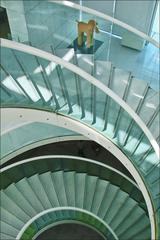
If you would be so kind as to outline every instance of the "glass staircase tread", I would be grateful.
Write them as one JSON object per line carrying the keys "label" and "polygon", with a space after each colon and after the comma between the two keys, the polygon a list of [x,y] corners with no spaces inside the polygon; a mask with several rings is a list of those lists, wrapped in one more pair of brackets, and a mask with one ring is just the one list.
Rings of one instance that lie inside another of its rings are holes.
{"label": "glass staircase tread", "polygon": [[31,199],[32,201],[32,206],[35,210],[37,213],[43,211],[43,207],[41,202],[40,201],[37,197],[35,193],[34,195],[34,190],[32,188],[30,182],[29,184],[29,179],[25,178],[23,178],[23,179],[19,181],[16,185],[18,186],[19,191],[21,191],[23,195],[30,204]]}
{"label": "glass staircase tread", "polygon": [[156,139],[158,139],[160,131],[159,121],[160,117],[160,114],[157,114],[153,122],[150,127],[150,130],[153,135],[155,138]]}
{"label": "glass staircase tread", "polygon": [[109,224],[110,226],[110,222],[113,221],[114,218],[118,218],[116,217],[119,216],[119,210],[123,207],[124,201],[125,203],[128,198],[128,194],[123,193],[125,192],[118,191],[114,201],[113,200],[112,204],[107,212],[107,214],[105,218],[105,219]]}
{"label": "glass staircase tread", "polygon": [[[1,67],[2,71],[1,69],[1,92],[3,88],[4,89],[5,89],[9,95],[11,95],[13,100],[14,104],[16,100],[22,100],[22,97],[26,96],[25,95],[25,94],[22,88],[17,81],[14,80],[14,79],[7,71],[4,67],[5,66]],[[6,100],[7,102],[7,99]]]}
{"label": "glass staircase tread", "polygon": [[41,71],[42,78],[44,79],[45,85],[47,91],[50,92],[50,98],[49,100],[53,107],[55,104],[55,109],[59,109],[60,107],[57,97],[51,83],[49,78],[48,75],[46,68],[44,68],[44,67],[41,63],[38,57],[36,57],[37,64],[41,67],[42,70]]}
{"label": "glass staircase tread", "polygon": [[75,182],[74,180],[75,176],[75,172],[64,172],[63,174],[65,189],[67,200],[68,206],[73,206],[74,208],[75,204]]}
{"label": "glass staircase tread", "polygon": [[108,61],[104,61],[96,60],[95,63],[95,78],[102,82],[104,84],[108,86],[109,79],[110,75],[111,67],[112,67],[112,63]]}
{"label": "glass staircase tread", "polygon": [[56,212],[49,212],[48,214],[52,221],[53,222],[54,222],[58,219],[57,218]]}
{"label": "glass staircase tread", "polygon": [[[38,96],[32,83],[28,78],[26,74],[23,70],[23,69],[20,64],[20,62],[15,52],[13,51],[12,50],[12,54],[7,52],[10,51],[10,50],[7,51],[5,51],[6,56],[8,54],[9,54],[8,59],[9,59],[7,64],[5,61],[4,63],[2,62],[6,70],[5,70],[8,75],[12,76],[16,84],[21,90],[26,98],[30,101],[36,102],[36,101],[40,100],[40,97]],[[12,66],[12,68],[10,68],[10,63]],[[7,57],[3,58],[6,59],[6,58]],[[13,59],[12,57],[13,54]],[[15,63],[16,61],[16,65]],[[9,70],[9,74],[8,73]]]}
{"label": "glass staircase tread", "polygon": [[135,234],[138,235],[139,233],[140,231],[141,233],[142,229],[147,227],[147,224],[149,229],[151,227],[149,226],[147,221],[143,219],[142,219],[138,221],[130,227],[124,232],[120,235],[120,238],[125,239],[126,239],[135,235]]}
{"label": "glass staircase tread", "polygon": [[[160,175],[154,183],[152,183],[152,192],[153,196],[155,199],[158,198],[159,194],[160,195],[158,190],[160,186]],[[159,205],[160,207],[160,202]]]}
{"label": "glass staircase tread", "polygon": [[[37,164],[36,162],[33,162],[32,167],[35,172],[35,174],[38,173],[37,176],[37,178],[40,178],[41,174],[42,174],[47,171],[49,171],[50,168],[45,160],[43,161],[42,159],[41,164]],[[40,181],[42,180],[40,179],[39,179]]]}
{"label": "glass staircase tread", "polygon": [[[27,214],[17,205],[18,204],[13,201],[15,200],[13,200],[9,197],[8,197],[4,191],[1,191],[1,201],[3,202],[2,207],[5,209],[10,211],[12,215],[14,215],[20,219],[20,220],[24,222],[29,220],[29,218],[28,214]],[[9,208],[10,206],[10,210]]]}
{"label": "glass staircase tread", "polygon": [[122,223],[122,221],[120,225],[118,225],[118,226],[115,230],[115,232],[119,235],[117,236],[121,236],[123,240],[123,235],[126,231],[128,231],[129,228],[133,226],[134,229],[134,226],[136,230],[135,223],[138,223],[141,218],[145,219],[144,218],[144,212],[142,210],[138,211],[138,207],[136,205],[136,207],[132,209],[129,215],[130,220],[129,222],[127,218],[123,221],[123,225]]}
{"label": "glass staircase tread", "polygon": [[143,160],[142,163],[140,161],[139,168],[142,169],[142,170],[146,175],[147,173],[152,167],[158,163],[158,159],[155,153],[156,152],[154,152],[150,153],[146,158],[144,162]]}
{"label": "glass staircase tread", "polygon": [[[83,208],[85,199],[84,200],[85,194],[85,190],[86,178],[86,174],[82,173],[77,173],[75,176],[75,187],[76,185],[75,192],[75,203],[78,208]],[[78,193],[80,192],[81,194]]]}
{"label": "glass staircase tread", "polygon": [[52,206],[45,191],[45,189],[44,189],[38,174],[35,175],[29,178],[29,184],[31,185],[32,189],[37,197],[37,199],[40,193],[42,198],[43,198],[43,202],[40,201],[43,206],[43,210],[44,209],[52,208]]}
{"label": "glass staircase tread", "polygon": [[92,203],[91,207],[91,211],[96,215],[98,214],[102,201],[105,195],[106,190],[109,183],[105,181],[101,180],[97,180],[95,189],[95,193],[94,194]]}
{"label": "glass staircase tread", "polygon": [[48,214],[44,214],[42,217],[44,224],[43,222],[43,227],[46,226],[46,222],[50,222],[51,220]]}
{"label": "glass staircase tread", "polygon": [[42,215],[41,217],[36,219],[32,224],[32,226],[33,224],[36,231],[36,233],[43,228],[44,225],[45,227],[45,223],[43,217]]}
{"label": "glass staircase tread", "polygon": [[[30,206],[34,207],[35,211],[34,215],[43,210],[40,204],[41,210],[37,208],[37,203],[39,206],[39,202],[44,202],[46,196],[52,205],[48,205],[48,209],[52,207],[56,207],[55,202],[55,197],[59,199],[60,206],[71,206],[72,203],[77,207],[90,211],[98,216],[102,218],[102,211],[105,212],[105,218],[104,218],[107,223],[111,222],[113,229],[118,228],[124,221],[128,221],[129,223],[128,227],[132,226],[132,222],[139,221],[139,219],[143,222],[142,216],[145,216],[145,221],[144,228],[149,222],[148,218],[145,214],[144,210],[141,209],[135,201],[130,199],[129,195],[125,193],[118,188],[104,180],[97,179],[97,177],[89,176],[83,173],[69,172],[58,171],[53,173],[49,172],[44,173],[37,176],[37,174],[27,179],[25,178],[15,184],[18,189],[25,189],[26,196],[25,197]],[[69,218],[75,216],[75,218],[85,222],[92,222],[93,226],[99,225],[100,223],[93,220],[89,220],[88,216],[85,219],[84,213],[79,213],[71,215],[70,216],[70,212],[58,212],[45,215],[35,221],[33,229],[37,231],[42,228],[46,226],[46,224],[55,221]],[[11,214],[11,217],[15,209],[12,204],[7,204],[8,210]],[[21,208],[24,208],[27,213],[29,208],[25,201],[24,201]],[[133,207],[135,207],[133,215],[134,218],[127,218],[128,214],[131,214],[131,208],[133,211]],[[15,216],[21,219],[22,215],[21,210],[17,211]],[[22,204],[18,201],[23,197],[16,194],[17,198],[13,199],[21,205]],[[72,189],[69,194],[65,194],[70,185],[72,182]],[[127,233],[127,226],[125,226],[119,234]],[[30,188],[26,187],[27,182],[31,186]],[[12,189],[13,183],[7,189]],[[72,199],[71,204],[69,201],[70,197]],[[28,221],[28,219],[25,219],[23,216],[24,221]],[[53,192],[53,188],[56,188],[55,192]],[[61,193],[57,191],[61,188]],[[125,211],[125,216],[121,214]],[[32,189],[32,196],[31,193],[31,187]],[[41,189],[43,184],[43,190]],[[38,194],[39,192],[39,196],[35,196]],[[90,185],[92,187],[90,190]],[[9,196],[12,198],[12,195]],[[35,227],[37,224],[37,228]],[[51,190],[53,193],[52,195]]]}
{"label": "glass staircase tread", "polygon": [[2,218],[4,222],[6,222],[11,226],[17,229],[21,229],[23,226],[24,222],[23,222],[14,215],[12,214],[8,211],[2,207],[0,208],[1,212],[1,220]]}
{"label": "glass staircase tread", "polygon": [[154,167],[150,170],[152,171],[150,171],[146,174],[146,178],[149,183],[151,184],[158,179],[160,175],[159,176],[160,170],[160,163],[156,164],[158,165],[152,166]]}
{"label": "glass staircase tread", "polygon": [[76,54],[77,56],[77,66],[84,70],[86,72],[90,74],[91,74],[94,67],[93,55],[91,54]]}
{"label": "glass staircase tread", "polygon": [[37,219],[36,218],[36,222],[35,220],[37,227],[36,232],[37,230],[37,232],[45,227],[45,222],[43,218],[42,217]]}
{"label": "glass staircase tread", "polygon": [[[112,187],[109,183],[107,190],[106,188],[106,192],[104,197],[103,197],[101,205],[99,209],[98,216],[99,214],[100,218],[104,219],[111,204],[114,199],[114,197],[119,188],[118,187],[113,185]],[[107,203],[106,205],[106,201],[107,199]]]}
{"label": "glass staircase tread", "polygon": [[126,71],[122,70],[124,69],[120,69],[116,67],[115,68],[111,84],[111,87],[110,87],[119,97],[123,98],[124,94],[126,88],[129,83],[130,73]]}
{"label": "glass staircase tread", "polygon": [[39,176],[41,181],[43,185],[44,188],[45,186],[46,193],[49,199],[52,204],[52,207],[58,207],[60,204],[56,191],[56,189],[53,182],[52,178],[52,174],[49,172],[45,173],[44,173]]}
{"label": "glass staircase tread", "polygon": [[[30,55],[28,58],[24,55],[21,53],[16,53],[17,57],[20,61],[21,67],[22,68],[24,73],[31,82],[36,92],[39,96],[41,101],[42,101],[42,105],[46,105],[47,102],[51,102],[53,98],[54,93],[52,93],[51,88],[50,84],[49,86],[45,75],[45,69],[40,64],[38,60],[38,58],[33,56],[31,59]],[[53,100],[53,105],[55,105],[55,103]]]}
{"label": "glass staircase tread", "polygon": [[[62,107],[60,110],[60,112],[68,114],[66,113],[72,113],[73,111],[73,107],[77,102],[77,97],[76,86],[75,75],[69,71],[68,71],[65,69],[61,70],[63,71],[63,76],[65,76],[65,79],[68,79],[63,81],[65,81],[65,90],[66,88],[65,92],[67,93],[68,97],[67,96],[69,104],[65,105],[64,108]],[[66,107],[66,110],[63,110],[65,109]]]}
{"label": "glass staircase tread", "polygon": [[[60,205],[65,206],[67,206],[67,201],[65,189],[63,177],[63,172],[61,171],[56,172],[52,173],[52,180],[55,187],[56,193],[59,200]],[[58,190],[61,189],[61,191]]]}
{"label": "glass staircase tread", "polygon": [[7,239],[12,240],[16,239],[15,238],[15,237],[10,235],[6,233],[0,233],[0,239],[9,240]]}
{"label": "glass staircase tread", "polygon": [[[20,166],[21,170],[22,170],[25,177],[31,176],[35,174],[36,174],[36,169],[34,168],[34,164],[32,165],[30,165],[26,171],[25,167],[23,170],[23,166]],[[21,177],[20,179],[22,179]],[[17,174],[17,176],[18,176],[18,175]]]}
{"label": "glass staircase tread", "polygon": [[[64,136],[73,135],[71,134],[76,135],[72,132],[66,129],[53,126],[47,124],[41,123],[36,122],[36,123],[27,124],[27,125],[21,127],[7,133],[2,136],[1,147],[1,162],[3,162],[3,157],[4,157],[20,148],[30,144],[34,143],[43,139],[55,138],[60,136]],[[22,135],[23,133],[23,137],[22,139]],[[18,175],[20,175],[20,171]]]}
{"label": "glass staircase tread", "polygon": [[2,84],[0,92],[1,96],[1,105],[4,104],[5,106],[5,103],[11,103],[15,101],[14,97],[12,96],[12,92],[11,91],[7,91],[5,90],[3,85]]}
{"label": "glass staircase tread", "polygon": [[[2,75],[1,79],[2,97],[2,107],[11,106],[37,108],[66,114],[70,117],[77,119],[82,123],[87,124],[100,132],[115,143],[131,160],[140,173],[144,180],[153,199],[157,199],[158,188],[159,160],[152,151],[151,145],[142,131],[126,112],[110,98],[102,93],[102,91],[71,72],[57,65],[29,55],[7,49],[2,49]],[[142,76],[144,70],[140,71],[138,66],[140,74],[136,74],[134,60],[130,61],[133,63],[132,73],[126,71],[120,68],[123,64],[116,64],[118,60],[113,62],[115,66],[114,68],[110,61],[114,56],[114,40],[103,35],[95,35],[96,40],[103,41],[102,45],[94,55],[80,54],[76,54],[77,62],[75,62],[78,66],[94,76],[111,89],[125,101],[140,117],[150,130],[153,136],[157,139],[159,135],[158,127],[159,123],[158,109],[159,101],[159,93],[150,88],[148,83],[145,82],[137,75]],[[65,55],[74,49],[67,49],[73,42],[77,35],[75,24],[75,19],[79,19],[79,11],[63,6],[57,4],[31,1],[32,7],[26,2],[24,2],[24,16],[26,20],[26,25],[28,33],[28,41],[24,42],[53,53],[51,45],[58,51],[62,51]],[[46,201],[44,187],[48,180],[52,181],[52,188],[55,184],[53,191],[56,195],[58,189],[57,185],[58,179],[54,182],[49,173],[48,178],[39,176],[39,181],[42,181],[40,189]],[[84,198],[87,181],[82,181],[76,174],[75,181],[69,194],[72,195],[77,181],[82,183],[82,198]],[[66,192],[68,187],[62,179],[61,184],[64,195],[65,201],[61,201],[66,204],[69,199]],[[30,178],[33,185],[29,186],[29,180],[25,179],[28,191],[30,196],[34,195],[32,188],[34,184]],[[101,27],[106,30],[110,27],[110,23],[106,25],[104,20],[97,19]],[[11,146],[14,142],[18,147],[18,141],[14,140],[17,134],[13,134],[11,139],[6,142]],[[78,199],[80,205],[89,206],[89,200],[86,205],[82,199]],[[84,13],[83,20],[87,19],[93,15]],[[60,205],[56,196],[53,203]],[[62,173],[63,177],[69,179],[69,175]],[[27,197],[22,188],[20,190],[24,197]],[[30,173],[34,175],[34,169],[29,169]],[[76,203],[76,198],[72,200],[72,204]],[[39,210],[43,207],[39,202]],[[102,51],[105,53],[100,60]],[[154,78],[155,73],[150,69]],[[51,193],[47,195],[52,199]],[[70,61],[74,63],[72,56]],[[104,51],[109,48],[110,52]],[[6,176],[5,181],[9,181]],[[11,10],[14,11],[13,5]],[[139,235],[143,236],[144,232]],[[61,50],[56,49],[61,48]]]}
{"label": "glass staircase tread", "polygon": [[119,217],[115,217],[110,221],[110,225],[114,231],[115,230],[116,230],[120,224],[122,224],[125,219],[125,217],[126,219],[128,215],[129,217],[129,214],[134,207],[138,205],[137,204],[133,199],[129,199],[129,197],[128,197],[121,207],[119,209],[118,214],[117,212],[118,216]]}
{"label": "glass staircase tread", "polygon": [[18,198],[19,200],[17,204],[19,208],[20,207],[23,211],[25,211],[29,217],[33,217],[36,213],[35,209],[34,208],[27,200],[24,196],[19,190],[17,186],[17,184],[14,184],[10,185],[6,190],[5,188],[5,192],[16,204],[16,199]]}
{"label": "glass staircase tread", "polygon": [[132,237],[134,237],[134,240],[144,239],[149,240],[148,236],[150,235],[150,228],[149,227],[145,227],[147,228],[143,229],[143,231],[138,233],[139,234],[136,234]]}
{"label": "glass staircase tread", "polygon": [[57,218],[59,221],[63,220],[64,216],[63,211],[57,211],[56,214]]}
{"label": "glass staircase tread", "polygon": [[146,89],[149,90],[149,87],[147,83],[146,82],[139,79],[137,79],[133,77],[130,87],[128,94],[128,96],[126,100],[127,104],[132,107],[132,109],[136,111],[139,105],[139,103],[144,101],[144,94]]}
{"label": "glass staircase tread", "polygon": [[[16,102],[16,106],[32,107],[43,108],[46,110],[59,112],[69,116],[82,122],[101,132],[105,136],[110,139],[128,155],[136,166],[141,172],[142,176],[145,178],[148,172],[154,165],[158,164],[158,160],[153,153],[149,152],[151,145],[142,131],[130,116],[123,109],[108,96],[107,96],[100,90],[93,85],[64,68],[53,63],[49,66],[48,62],[41,59],[28,56],[25,58],[26,54],[22,54],[7,50],[2,53],[7,52],[8,59],[11,54],[10,64],[5,61],[2,63],[5,65],[3,79],[6,75],[17,87],[21,100]],[[108,69],[106,76],[107,86],[120,96],[126,103],[130,105],[133,109],[143,120],[144,116],[148,110],[148,107],[152,109],[146,123],[156,139],[158,137],[158,131],[156,130],[159,120],[158,111],[159,107],[157,102],[158,100],[158,93],[156,93],[150,88],[148,84],[132,76],[131,73],[118,68],[107,62]],[[100,61],[96,67],[96,62],[93,58],[93,55],[75,54],[71,53],[74,55],[71,62],[75,63],[90,74],[98,74],[98,66],[100,72],[102,65]],[[42,86],[45,90],[50,92],[50,99],[42,98],[40,91],[37,87],[37,82],[39,85],[39,75],[43,82]],[[34,70],[38,66],[40,72],[36,73],[37,80],[33,83],[32,79],[27,83],[24,84],[30,77],[29,73],[30,69]],[[148,180],[147,183],[152,194],[152,185]],[[9,71],[11,63],[11,59],[15,61],[9,73]],[[47,106],[43,106],[44,101],[47,101]],[[66,194],[64,199],[67,201]],[[93,72],[95,66],[97,69]],[[6,94],[4,98],[8,98]],[[35,97],[39,95],[39,99]],[[64,50],[61,51],[65,54]],[[53,83],[53,77],[55,78]]]}
{"label": "glass staircase tread", "polygon": [[91,211],[92,204],[95,192],[96,185],[98,180],[98,177],[88,176],[86,180],[86,185],[85,198],[84,205],[84,209],[88,209],[86,210]]}
{"label": "glass staircase tread", "polygon": [[146,96],[143,101],[143,107],[140,112],[139,115],[144,121],[147,124],[152,117],[152,116],[156,110],[159,105],[159,92],[154,91],[152,88],[149,88],[149,89]]}
{"label": "glass staircase tread", "polygon": [[7,240],[15,240],[15,237],[8,234],[2,233],[1,231],[0,235],[0,239]]}
{"label": "glass staircase tread", "polygon": [[59,57],[66,61],[73,63],[74,53],[75,55],[74,48],[64,48],[60,47],[62,48],[57,48],[55,49],[54,47],[54,54]]}
{"label": "glass staircase tread", "polygon": [[17,237],[18,231],[15,227],[14,227],[6,223],[1,220],[0,222],[1,228],[2,230],[3,228],[3,232],[1,232],[10,236],[13,236],[14,239],[16,235]]}
{"label": "glass staircase tread", "polygon": [[56,107],[58,107],[58,109],[66,103],[65,97],[64,95],[64,91],[62,87],[62,84],[60,78],[60,74],[58,70],[58,65],[52,62],[49,62],[40,58],[38,60],[42,67],[43,66],[45,76],[47,76],[44,78],[47,78],[49,88],[50,88],[52,95],[53,98],[56,104]]}

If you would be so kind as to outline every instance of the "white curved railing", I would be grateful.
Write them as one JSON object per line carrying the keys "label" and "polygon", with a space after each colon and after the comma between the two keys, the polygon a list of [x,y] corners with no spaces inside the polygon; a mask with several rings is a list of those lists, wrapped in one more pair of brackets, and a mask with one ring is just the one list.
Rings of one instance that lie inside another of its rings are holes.
{"label": "white curved railing", "polygon": [[60,127],[63,127],[83,135],[91,140],[93,140],[102,146],[110,152],[116,157],[118,156],[118,160],[125,166],[130,173],[137,184],[142,193],[146,203],[150,220],[151,226],[151,239],[155,239],[156,233],[156,221],[155,216],[154,205],[152,201],[151,196],[142,177],[140,173],[132,162],[114,143],[104,136],[99,132],[85,124],[81,122],[64,115],[59,114],[52,112],[48,112],[44,110],[39,110],[23,108],[2,108],[1,112],[5,117],[4,121],[8,120],[10,121],[8,116],[13,115],[12,120],[17,123],[18,120],[18,125],[26,121],[42,122],[45,123]]}
{"label": "white curved railing", "polygon": [[91,229],[92,229],[104,238],[104,235],[100,232],[101,231],[96,229],[90,225],[86,223],[84,223],[79,220],[61,220],[55,223],[52,223],[48,225],[40,230],[34,235],[32,240],[36,240],[40,235],[41,234],[45,231],[52,228],[53,227],[57,226],[57,225],[70,223],[73,224],[79,224],[83,226],[85,226]]}
{"label": "white curved railing", "polygon": [[1,169],[1,173],[2,173],[13,168],[17,166],[35,161],[46,159],[67,159],[72,159],[80,161],[82,161],[96,165],[105,168],[103,169],[108,169],[118,174],[122,177],[126,179],[128,181],[138,189],[139,189],[138,185],[131,179],[127,176],[118,170],[106,164],[99,162],[98,162],[95,160],[75,156],[65,155],[49,155],[45,156],[41,156],[35,157],[28,159],[17,162],[16,162],[5,167]]}
{"label": "white curved railing", "polygon": [[137,35],[147,41],[151,43],[158,48],[160,48],[160,44],[155,40],[146,34],[127,24],[119,20],[108,15],[90,8],[74,3],[70,1],[62,0],[56,1],[58,0],[48,0],[48,2],[53,3],[61,4],[74,9],[80,10],[89,14],[92,14],[103,19],[111,22],[122,27],[123,28]]}
{"label": "white curved railing", "polygon": [[73,72],[80,76],[98,88],[103,92],[110,97],[128,113],[140,128],[141,128],[145,135],[148,139],[157,155],[159,158],[159,146],[156,140],[153,136],[152,134],[145,124],[129,105],[128,106],[124,100],[123,100],[109,88],[98,80],[80,68],[75,65],[60,58],[52,54],[36,48],[23,44],[13,41],[8,40],[1,38],[0,39],[2,48],[3,47],[4,47],[17,50],[24,52],[28,54],[34,55],[41,58],[55,63],[61,65],[72,72]]}
{"label": "white curved railing", "polygon": [[74,135],[69,135],[67,136],[63,136],[53,137],[45,138],[42,140],[35,141],[31,143],[25,143],[24,146],[22,146],[18,148],[12,152],[5,155],[0,159],[0,165],[2,165],[7,162],[11,160],[13,158],[25,152],[33,149],[38,147],[50,144],[60,142],[77,141],[82,140],[82,141],[86,140],[87,141],[89,139],[81,135],[77,135],[73,136]]}
{"label": "white curved railing", "polygon": [[28,221],[22,228],[18,234],[16,238],[16,240],[20,240],[23,234],[28,227],[37,219],[45,214],[57,211],[67,210],[78,211],[82,212],[96,219],[101,223],[110,231],[113,236],[114,236],[115,240],[118,240],[118,237],[117,236],[110,226],[104,221],[100,218],[94,214],[86,210],[80,208],[72,207],[57,207],[55,208],[51,208],[43,211],[39,213]]}

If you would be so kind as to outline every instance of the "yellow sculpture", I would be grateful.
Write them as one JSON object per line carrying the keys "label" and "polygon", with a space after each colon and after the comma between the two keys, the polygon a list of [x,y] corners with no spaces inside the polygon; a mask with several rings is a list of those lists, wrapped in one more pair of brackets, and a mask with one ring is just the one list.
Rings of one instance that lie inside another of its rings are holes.
{"label": "yellow sculpture", "polygon": [[89,47],[93,46],[93,37],[94,31],[97,33],[99,33],[98,25],[95,20],[89,20],[88,23],[82,22],[78,22],[78,46],[82,46],[84,39],[83,40],[84,36],[84,33],[86,33],[87,37],[87,48],[91,48]]}

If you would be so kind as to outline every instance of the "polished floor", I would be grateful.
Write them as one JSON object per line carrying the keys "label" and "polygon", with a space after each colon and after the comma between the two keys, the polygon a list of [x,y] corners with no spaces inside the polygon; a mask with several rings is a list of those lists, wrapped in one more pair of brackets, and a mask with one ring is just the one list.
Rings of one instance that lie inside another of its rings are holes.
{"label": "polished floor", "polygon": [[[20,4],[16,10],[13,6],[10,11],[10,18],[16,22],[16,28],[12,25],[12,36],[13,40],[17,40],[31,45],[52,53],[52,48],[57,49],[65,49],[72,44],[77,37],[77,25],[76,20],[81,18],[84,22],[94,18],[93,16],[68,7],[57,4],[44,1],[24,1],[24,10],[23,17],[21,13],[21,21],[18,21],[17,14],[22,11]],[[110,25],[112,24],[96,17],[96,21],[98,22],[100,30],[102,30],[99,34],[95,34],[94,38],[103,43],[99,48],[94,55],[95,60],[111,61],[116,66],[132,72],[132,75],[149,83],[152,88],[158,91],[160,87],[159,80],[159,50],[151,44],[146,44],[141,52],[121,45],[121,39],[114,37],[104,32],[111,32],[111,28],[114,33],[119,33],[122,37],[125,31],[125,30],[119,27]]]}

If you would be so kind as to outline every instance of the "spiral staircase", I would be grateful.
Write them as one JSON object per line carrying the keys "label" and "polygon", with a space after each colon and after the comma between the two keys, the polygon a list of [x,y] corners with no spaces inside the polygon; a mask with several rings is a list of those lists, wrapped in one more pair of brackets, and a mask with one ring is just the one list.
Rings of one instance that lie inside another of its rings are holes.
{"label": "spiral staircase", "polygon": [[[75,25],[72,23],[79,14],[78,9],[84,10],[84,19],[91,18],[90,13],[86,14],[86,9],[76,4],[64,6],[61,1],[56,3],[52,1],[42,2],[38,5],[32,1],[32,5],[26,4],[26,17],[34,14],[34,22],[41,21],[44,15],[45,23],[48,29],[53,22],[45,16],[45,11],[63,13],[66,20],[69,15],[72,19],[62,26],[62,19],[57,17],[55,25],[52,25],[54,34],[64,33],[63,40],[52,37],[44,41],[36,35],[39,31],[30,33],[32,29],[28,29],[30,40],[21,42],[1,39],[1,101],[2,123],[1,180],[1,239],[37,239],[40,233],[63,222],[77,222],[93,228],[105,239],[134,240],[159,239],[160,190],[159,154],[158,150],[159,136],[159,92],[151,87],[149,83],[143,80],[132,70],[125,69],[108,59],[100,59],[101,53],[106,49],[106,42],[103,36],[99,36],[99,40],[105,41],[98,50],[89,54],[81,53],[71,45],[76,37]],[[75,153],[76,145],[79,139],[89,147],[89,139],[104,147],[105,159],[99,158],[95,153],[87,158],[85,154]],[[75,142],[75,147],[71,147],[72,151],[66,154],[62,145],[60,153],[55,149],[54,154],[47,155],[43,153],[38,156],[34,149],[38,147],[39,153],[42,146],[51,143],[70,142],[71,140]],[[32,155],[22,155],[32,149]],[[100,24],[105,25],[104,19],[99,19]],[[55,28],[60,21],[62,28]],[[69,35],[69,40],[63,41]]]}

